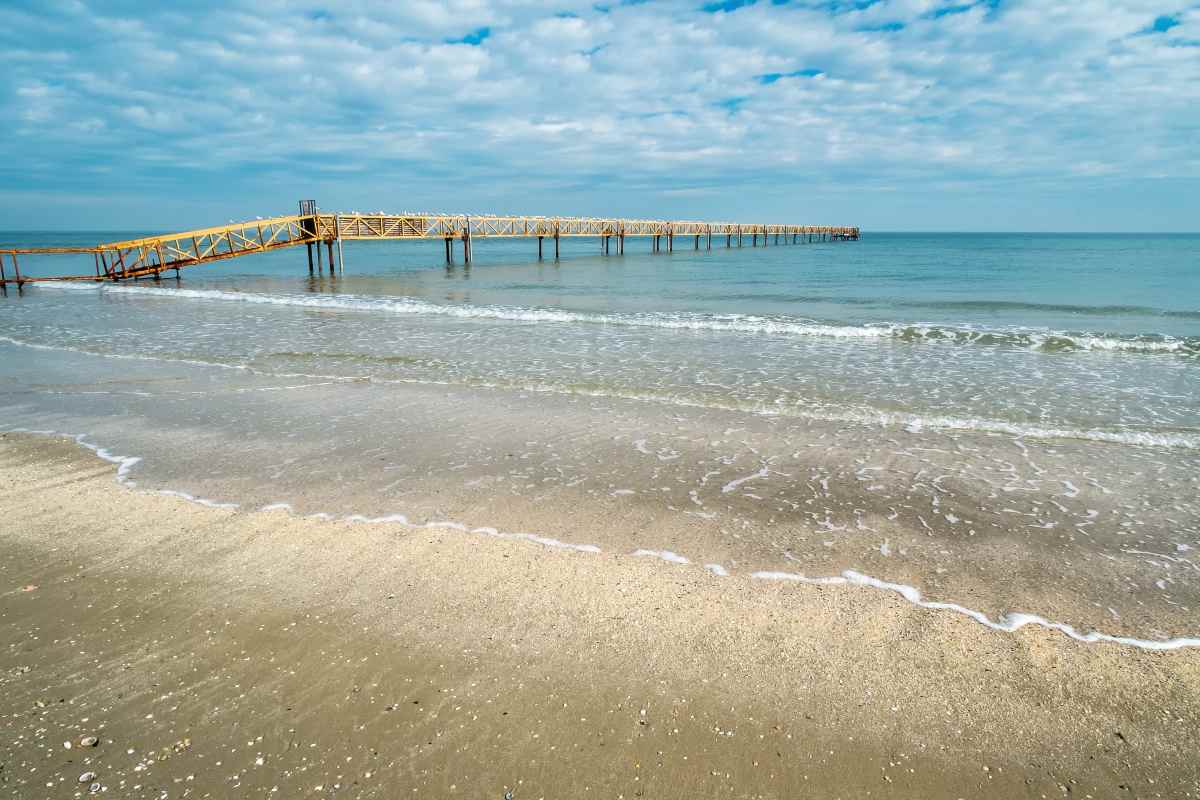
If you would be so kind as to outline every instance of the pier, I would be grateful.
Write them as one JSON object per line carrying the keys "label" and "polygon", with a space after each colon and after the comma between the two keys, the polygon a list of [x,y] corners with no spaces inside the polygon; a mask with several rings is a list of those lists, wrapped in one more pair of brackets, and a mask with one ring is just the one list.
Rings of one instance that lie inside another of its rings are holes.
{"label": "pier", "polygon": [[[394,214],[333,213],[320,211],[313,200],[300,201],[300,214],[270,218],[84,247],[0,248],[0,287],[45,281],[118,281],[145,278],[160,279],[162,273],[211,263],[291,247],[305,246],[309,274],[336,274],[344,271],[344,240],[443,240],[446,263],[453,263],[458,250],[464,263],[471,263],[475,239],[517,238],[536,239],[538,258],[544,258],[550,245],[555,259],[559,258],[562,238],[594,238],[602,255],[624,255],[627,237],[648,240],[651,253],[672,252],[677,248],[712,250],[715,240],[718,247],[759,247],[859,240],[859,228],[850,227],[674,221],[593,217],[555,217],[414,213]],[[21,274],[20,258],[72,253],[92,262],[84,273],[33,277]]]}

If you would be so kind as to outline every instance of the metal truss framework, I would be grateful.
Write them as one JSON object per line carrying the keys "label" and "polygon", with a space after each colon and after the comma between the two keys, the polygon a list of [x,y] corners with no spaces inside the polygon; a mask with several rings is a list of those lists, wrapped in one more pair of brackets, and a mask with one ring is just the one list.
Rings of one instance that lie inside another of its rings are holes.
{"label": "metal truss framework", "polygon": [[[28,248],[0,249],[0,285],[48,280],[118,280],[154,276],[164,272],[304,244],[312,246],[322,242],[329,246],[332,266],[332,244],[344,240],[442,239],[447,241],[463,240],[465,258],[470,259],[471,240],[478,238],[550,238],[556,240],[569,237],[618,238],[623,243],[624,237],[655,237],[656,250],[660,236],[672,243],[675,236],[694,237],[697,249],[702,236],[710,248],[713,237],[726,237],[727,246],[736,237],[739,245],[746,236],[767,245],[769,237],[798,239],[858,240],[858,227],[809,226],[625,219],[620,218],[418,214],[346,214],[312,213],[263,219],[177,233],[102,244],[92,248]],[[94,257],[93,273],[43,278],[21,277],[17,255],[89,253]],[[5,277],[4,255],[10,258],[13,275]]]}

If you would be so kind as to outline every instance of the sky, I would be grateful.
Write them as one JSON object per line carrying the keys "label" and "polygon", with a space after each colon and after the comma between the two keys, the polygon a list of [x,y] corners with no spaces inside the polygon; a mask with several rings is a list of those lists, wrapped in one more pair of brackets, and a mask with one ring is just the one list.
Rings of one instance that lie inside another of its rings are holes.
{"label": "sky", "polygon": [[3,0],[0,20],[0,230],[173,230],[292,212],[303,197],[330,211],[427,211],[644,217],[862,226],[865,230],[1200,231],[1200,3],[1195,0],[857,0],[724,2],[411,0],[391,3],[210,0],[203,2]]}

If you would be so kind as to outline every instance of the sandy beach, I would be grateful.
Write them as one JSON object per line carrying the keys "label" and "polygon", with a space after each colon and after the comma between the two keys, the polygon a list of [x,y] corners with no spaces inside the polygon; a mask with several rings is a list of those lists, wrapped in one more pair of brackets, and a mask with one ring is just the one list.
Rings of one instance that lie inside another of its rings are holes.
{"label": "sandy beach", "polygon": [[568,551],[521,540],[447,530],[303,519],[282,511],[241,513],[123,487],[114,482],[116,468],[67,440],[8,434],[0,436],[0,629],[0,795],[17,798],[78,796],[94,790],[120,797],[505,797],[912,797],[1192,797],[1200,795],[1200,771],[1194,758],[1200,730],[1200,660],[1192,649],[1156,653],[1113,644],[1083,644],[1042,628],[998,633],[958,614],[919,609],[893,593],[852,586],[769,585],[633,555]]}
{"label": "sandy beach", "polygon": [[1200,3],[911,0],[628,2],[28,2],[4,3],[0,218],[0,800],[369,799],[496,800],[1200,800]]}

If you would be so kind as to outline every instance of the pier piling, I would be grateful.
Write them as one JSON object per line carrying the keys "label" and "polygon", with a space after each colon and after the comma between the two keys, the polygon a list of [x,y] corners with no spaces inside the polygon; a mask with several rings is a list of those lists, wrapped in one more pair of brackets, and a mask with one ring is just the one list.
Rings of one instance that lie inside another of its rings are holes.
{"label": "pier piling", "polygon": [[[344,274],[344,256],[341,229],[341,214],[335,215],[335,233],[337,241],[338,251],[338,270],[340,274]],[[260,244],[262,240],[261,227],[259,233]]]}

